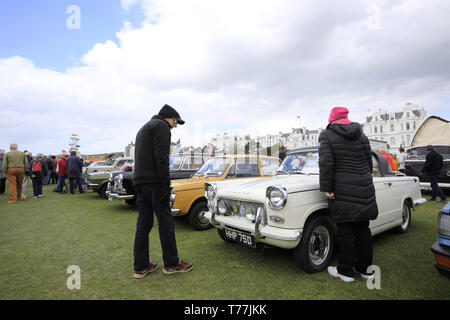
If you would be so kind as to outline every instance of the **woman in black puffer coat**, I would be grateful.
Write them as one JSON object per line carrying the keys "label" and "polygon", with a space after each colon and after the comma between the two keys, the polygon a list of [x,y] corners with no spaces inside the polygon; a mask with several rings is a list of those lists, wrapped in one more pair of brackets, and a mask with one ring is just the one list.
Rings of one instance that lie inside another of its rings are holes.
{"label": "woman in black puffer coat", "polygon": [[348,120],[348,109],[341,107],[334,107],[331,112],[328,126],[319,136],[320,191],[325,192],[329,200],[330,212],[337,226],[337,234],[340,247],[339,259],[337,268],[333,267],[328,268],[329,273],[344,280],[349,282],[354,280],[354,271],[367,277],[367,269],[372,263],[372,252],[371,235],[368,221],[376,219],[378,212],[372,175],[372,159],[370,143],[359,124]]}

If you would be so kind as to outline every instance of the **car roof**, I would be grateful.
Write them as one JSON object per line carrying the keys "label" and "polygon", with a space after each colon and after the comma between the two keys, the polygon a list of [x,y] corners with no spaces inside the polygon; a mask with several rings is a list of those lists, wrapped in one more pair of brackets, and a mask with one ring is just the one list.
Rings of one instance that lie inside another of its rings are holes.
{"label": "car roof", "polygon": [[313,151],[318,151],[319,147],[320,146],[313,146],[309,147],[305,147],[297,148],[291,150],[286,154],[288,155],[294,153],[302,152]]}

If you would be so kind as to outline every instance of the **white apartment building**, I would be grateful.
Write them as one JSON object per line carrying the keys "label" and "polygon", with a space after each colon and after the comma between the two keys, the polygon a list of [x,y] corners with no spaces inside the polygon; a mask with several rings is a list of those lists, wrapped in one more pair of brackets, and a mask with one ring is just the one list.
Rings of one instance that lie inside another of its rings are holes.
{"label": "white apartment building", "polygon": [[370,139],[386,141],[390,152],[397,153],[400,146],[407,148],[411,146],[412,140],[416,131],[421,125],[426,118],[426,110],[422,107],[408,103],[407,103],[401,112],[393,112],[381,111],[381,109],[366,118],[366,123],[363,124],[363,128],[364,132],[368,137]]}

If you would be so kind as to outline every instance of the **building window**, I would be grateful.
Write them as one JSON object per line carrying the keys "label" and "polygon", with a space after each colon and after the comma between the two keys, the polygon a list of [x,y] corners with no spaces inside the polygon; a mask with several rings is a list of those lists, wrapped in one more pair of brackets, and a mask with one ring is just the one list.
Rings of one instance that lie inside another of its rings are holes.
{"label": "building window", "polygon": [[374,126],[374,133],[377,133],[377,126]]}
{"label": "building window", "polygon": [[393,124],[390,125],[391,132],[395,131],[395,125]]}
{"label": "building window", "polygon": [[383,125],[380,125],[380,133],[383,133]]}
{"label": "building window", "polygon": [[390,143],[391,147],[395,145],[396,145],[396,141],[395,137],[391,137],[390,139]]}
{"label": "building window", "polygon": [[409,122],[406,122],[406,130],[410,130],[410,126]]}
{"label": "building window", "polygon": [[416,121],[414,121],[413,124],[413,130],[417,129],[416,128]]}
{"label": "building window", "polygon": [[401,123],[401,131],[405,130],[404,129],[403,123]]}

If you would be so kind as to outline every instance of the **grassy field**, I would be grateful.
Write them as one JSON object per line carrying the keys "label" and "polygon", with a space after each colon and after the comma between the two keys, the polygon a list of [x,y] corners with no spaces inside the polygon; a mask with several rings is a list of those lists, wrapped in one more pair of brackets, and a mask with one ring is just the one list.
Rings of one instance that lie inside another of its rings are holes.
{"label": "grassy field", "polygon": [[[207,299],[222,300],[249,299],[253,300],[346,299],[450,299],[450,280],[438,273],[434,266],[434,257],[430,249],[436,238],[436,227],[437,215],[443,204],[428,203],[413,213],[412,224],[408,233],[403,236],[388,232],[374,238],[374,264],[381,268],[381,289],[368,290],[365,280],[358,279],[355,283],[347,284],[325,273],[307,274],[298,269],[293,260],[293,252],[276,248],[252,249],[226,243],[220,239],[215,229],[199,232],[192,230],[184,218],[175,218],[178,249],[181,257],[194,262],[195,268],[191,273],[168,276],[162,274],[162,260],[157,226],[151,232],[151,259],[160,263],[160,269],[141,280],[133,280],[133,247],[137,210],[118,201],[112,202],[100,199],[97,193],[57,195],[51,191],[55,186],[44,186],[44,197],[39,199],[29,198],[12,205],[7,204],[8,194],[0,196],[0,299],[99,299],[200,300]],[[81,289],[69,290],[66,285],[69,275],[66,271],[72,264],[81,268]]]}

